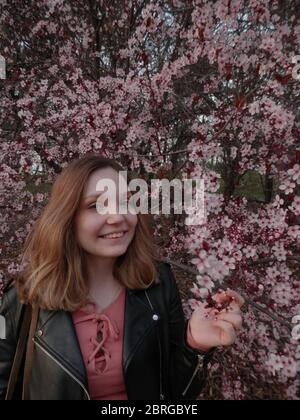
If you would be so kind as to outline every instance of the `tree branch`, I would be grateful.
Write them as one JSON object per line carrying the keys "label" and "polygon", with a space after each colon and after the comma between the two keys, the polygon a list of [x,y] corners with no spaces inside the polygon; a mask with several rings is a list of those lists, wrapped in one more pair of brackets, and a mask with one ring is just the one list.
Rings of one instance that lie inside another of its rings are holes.
{"label": "tree branch", "polygon": [[[275,321],[286,327],[290,329],[294,328],[293,327],[291,323],[285,319],[275,314],[275,315],[268,311],[267,309],[253,301],[252,299],[242,293],[239,292],[243,298],[244,298],[246,303],[253,307],[255,309],[263,313]],[[199,275],[199,272],[197,270],[185,265],[169,259],[164,259],[164,261],[176,267],[193,275]],[[223,284],[218,283],[220,282],[215,282],[216,286],[222,290],[226,290],[227,287],[229,287],[227,283],[223,281]]]}

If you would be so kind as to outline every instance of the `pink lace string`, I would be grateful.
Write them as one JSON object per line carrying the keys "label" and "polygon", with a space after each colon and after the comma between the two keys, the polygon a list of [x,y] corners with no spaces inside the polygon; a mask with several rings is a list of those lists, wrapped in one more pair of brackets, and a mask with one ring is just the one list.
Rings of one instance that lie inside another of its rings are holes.
{"label": "pink lace string", "polygon": [[[92,364],[94,369],[98,374],[106,372],[108,368],[110,359],[111,359],[111,354],[105,346],[105,344],[108,339],[117,340],[119,336],[119,330],[116,324],[111,321],[105,314],[100,314],[94,313],[85,316],[80,319],[80,323],[81,322],[92,320],[93,323],[97,323],[96,333],[96,337],[93,337],[90,338],[90,342],[91,342],[93,346],[93,350],[88,359],[88,364]],[[101,341],[99,342],[96,338],[100,333],[101,335]]]}

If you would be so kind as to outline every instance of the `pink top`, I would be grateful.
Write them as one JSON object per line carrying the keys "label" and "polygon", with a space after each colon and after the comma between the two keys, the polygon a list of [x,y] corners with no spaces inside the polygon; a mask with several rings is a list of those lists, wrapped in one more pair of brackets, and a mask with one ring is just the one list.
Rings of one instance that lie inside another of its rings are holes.
{"label": "pink top", "polygon": [[[81,308],[72,313],[72,317],[77,334],[86,369],[89,388],[89,393],[92,400],[127,400],[127,397],[122,366],[123,342],[126,288],[124,286],[116,299],[112,303],[99,313],[95,312],[95,304],[90,301],[91,309]],[[190,328],[187,329],[187,338],[188,344],[192,347],[197,348],[197,344],[191,334]]]}
{"label": "pink top", "polygon": [[91,302],[92,309],[89,310],[81,308],[75,311],[72,315],[86,369],[90,396],[92,400],[124,400],[128,399],[126,393],[122,369],[123,333],[124,328],[125,288],[123,288],[116,299],[112,303],[99,313],[95,312],[95,305]]}

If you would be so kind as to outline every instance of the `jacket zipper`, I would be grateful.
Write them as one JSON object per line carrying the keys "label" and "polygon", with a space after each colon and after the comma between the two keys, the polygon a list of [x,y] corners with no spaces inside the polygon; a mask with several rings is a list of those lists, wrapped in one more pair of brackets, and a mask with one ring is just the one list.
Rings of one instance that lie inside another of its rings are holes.
{"label": "jacket zipper", "polygon": [[203,368],[204,360],[203,361],[204,357],[203,355],[197,355],[198,359],[198,361],[196,367],[190,380],[187,386],[184,391],[183,390],[182,396],[186,396],[185,395],[193,380],[196,374],[200,368]]}
{"label": "jacket zipper", "polygon": [[46,350],[45,350],[41,344],[40,344],[33,338],[34,343],[49,357],[66,372],[84,391],[89,401],[90,400],[91,400],[90,396],[87,390],[83,384],[67,369],[58,361]]}

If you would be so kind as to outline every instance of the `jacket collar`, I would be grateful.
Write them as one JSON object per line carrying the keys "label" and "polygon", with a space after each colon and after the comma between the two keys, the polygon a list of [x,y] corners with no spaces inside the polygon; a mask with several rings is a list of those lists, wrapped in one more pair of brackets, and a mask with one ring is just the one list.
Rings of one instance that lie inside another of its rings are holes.
{"label": "jacket collar", "polygon": [[[37,332],[39,341],[52,355],[60,363],[67,369],[88,389],[87,375],[71,313],[64,311],[58,311],[40,310]],[[123,346],[123,356],[122,363],[125,377],[129,366],[143,336],[147,335],[149,331],[155,324],[153,317],[154,313],[143,290],[126,288],[124,329]]]}

